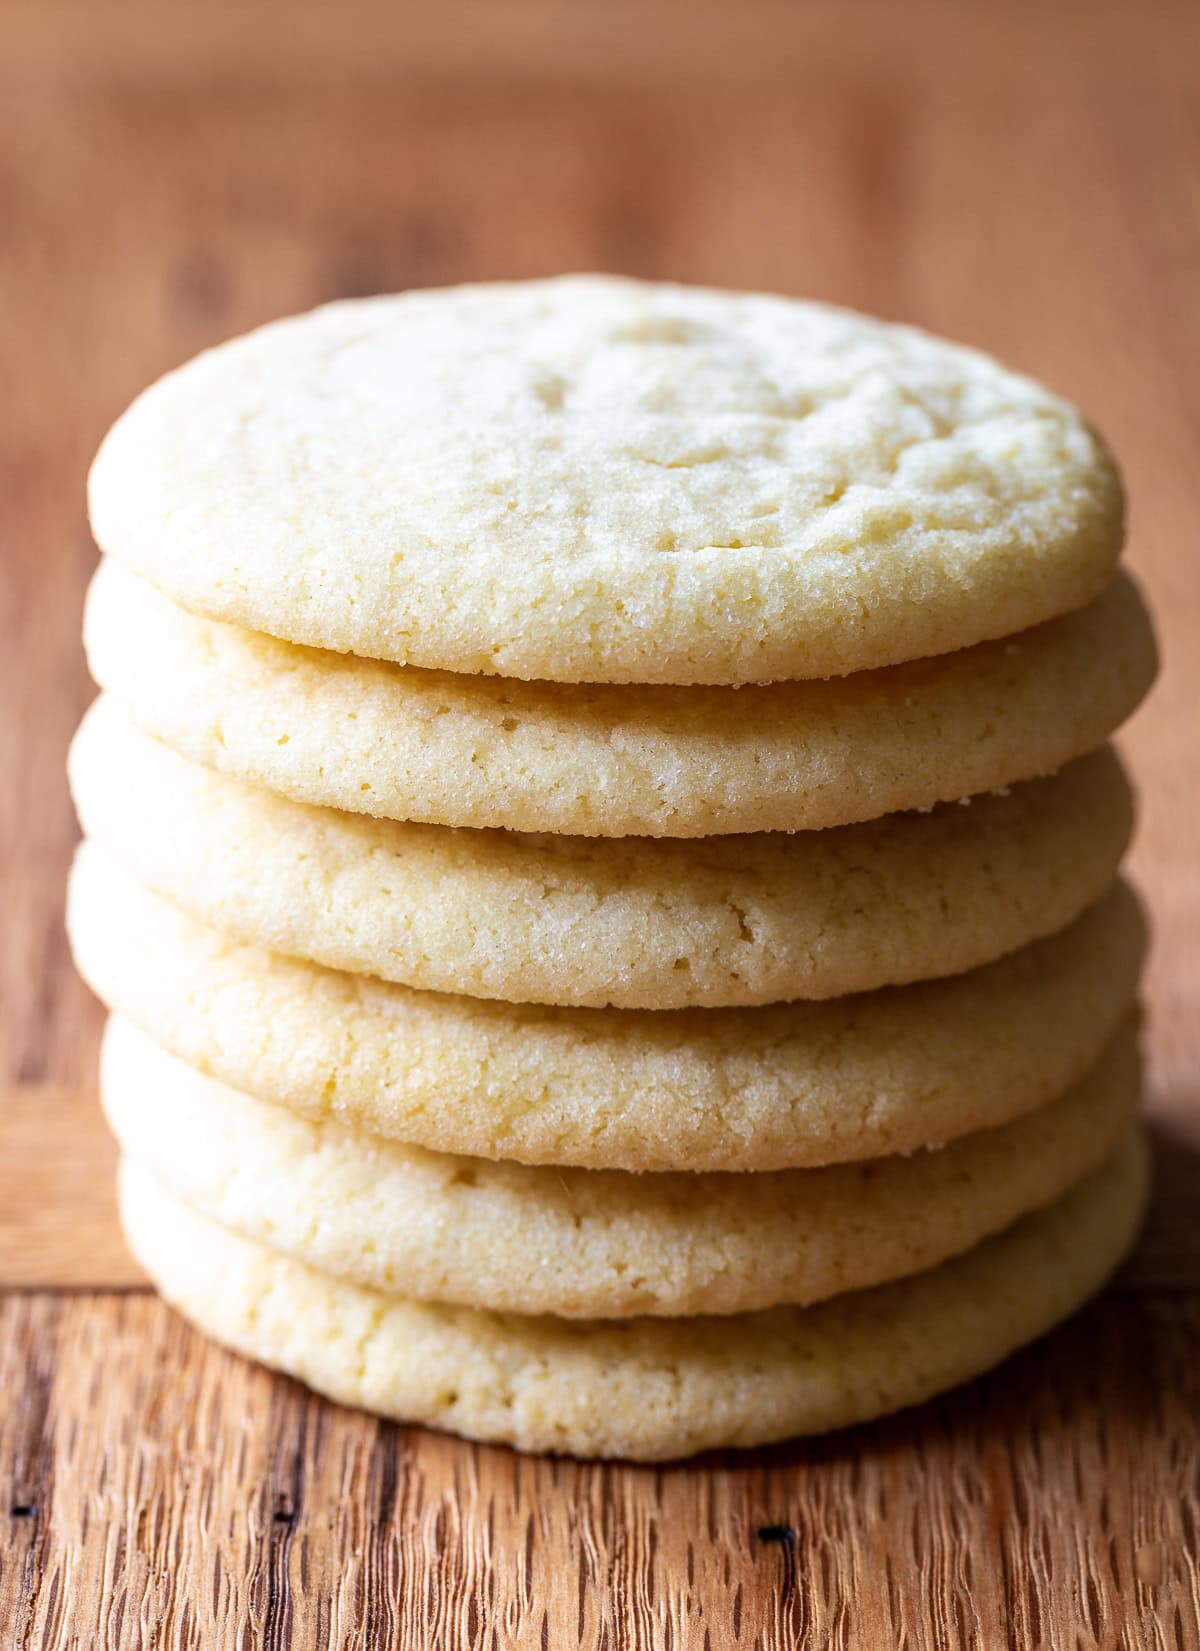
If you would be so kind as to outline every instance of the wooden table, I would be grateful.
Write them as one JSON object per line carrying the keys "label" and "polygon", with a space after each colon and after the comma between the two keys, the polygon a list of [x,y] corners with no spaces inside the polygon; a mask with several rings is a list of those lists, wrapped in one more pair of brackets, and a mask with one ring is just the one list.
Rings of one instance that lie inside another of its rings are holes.
{"label": "wooden table", "polygon": [[[1200,1147],[1200,552],[1200,14],[1192,4],[814,5],[618,0],[608,7],[516,0],[493,6],[152,5],[149,0],[7,0],[0,22],[0,862],[0,1642],[23,1646],[849,1646],[1200,1647],[1200,1251],[1196,1160]],[[529,1460],[345,1413],[204,1344],[144,1290],[113,1226],[111,1152],[90,1096],[99,1012],[72,974],[61,931],[62,881],[76,831],[62,781],[63,747],[90,694],[77,643],[81,595],[94,560],[82,506],[85,465],[105,425],[143,381],[206,344],[272,315],[346,293],[584,266],[781,289],[878,309],[993,348],[1084,402],[1125,459],[1133,504],[1131,557],[1153,594],[1168,659],[1161,687],[1124,742],[1146,798],[1134,869],[1157,914],[1149,987],[1152,1114],[1161,1158],[1155,1217],[1137,1259],[1093,1310],[984,1381],[918,1413],[817,1443],[657,1471]]]}

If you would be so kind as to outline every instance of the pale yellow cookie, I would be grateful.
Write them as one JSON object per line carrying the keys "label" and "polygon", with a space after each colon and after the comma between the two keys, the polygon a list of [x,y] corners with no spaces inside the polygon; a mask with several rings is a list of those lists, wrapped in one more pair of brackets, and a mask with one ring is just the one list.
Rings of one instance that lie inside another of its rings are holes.
{"label": "pale yellow cookie", "polygon": [[1131,1245],[1144,1207],[1149,1173],[1144,1143],[1132,1132],[1103,1167],[1062,1199],[964,1255],[925,1273],[805,1308],[785,1307],[729,1318],[586,1320],[523,1317],[423,1303],[337,1281],[219,1228],[173,1199],[144,1171],[127,1162],[122,1172],[122,1212],[131,1249],[169,1301],[208,1333],[243,1353],[274,1365],[343,1404],[529,1450],[659,1461],[722,1446],[753,1446],[799,1434],[823,1432],[909,1406],[982,1372],[1071,1313],[1102,1285]]}
{"label": "pale yellow cookie", "polygon": [[652,1012],[542,1008],[432,994],[320,968],[235,943],[145,890],[93,845],[83,845],[72,874],[67,921],[77,967],[108,1006],[218,1080],[318,1120],[327,1119],[440,1151],[540,1163],[634,1170],[767,1170],[908,1152],[1003,1124],[1060,1095],[1091,1068],[1133,1001],[1145,932],[1135,897],[1121,885],[1065,932],[968,975],[846,999],[745,1009]]}
{"label": "pale yellow cookie", "polygon": [[752,1175],[652,1174],[526,1166],[432,1153],[329,1123],[314,1123],[213,1082],[159,1048],[126,1022],[112,1020],[100,1060],[104,1110],[125,1154],[148,1169],[172,1195],[220,1225],[326,1273],[375,1289],[428,1300],[520,1313],[603,1318],[738,1313],[786,1303],[805,1304],[926,1269],[964,1251],[1062,1194],[1098,1167],[1128,1128],[1139,1090],[1140,1066],[1133,1024],[1120,1031],[1092,1072],[1067,1095],[1000,1129],[975,1133],[939,1150],[854,1164]]}
{"label": "pale yellow cookie", "polygon": [[648,1008],[756,1004],[791,998],[820,999],[969,969],[1065,926],[1110,883],[1130,835],[1133,811],[1128,785],[1110,750],[1079,759],[1059,775],[969,802],[824,832],[719,837],[687,841],[584,838],[468,830],[384,821],[303,805],[187,762],[164,744],[132,728],[103,697],[87,715],[71,749],[71,783],[83,829],[151,887],[237,938],[334,967],[423,988],[514,1001]]}
{"label": "pale yellow cookie", "polygon": [[296,642],[423,666],[565,681],[728,683],[844,674],[952,650],[1026,628],[1094,599],[1111,576],[1124,531],[1122,490],[1110,455],[1074,408],[983,355],[910,330],[818,304],[593,276],[414,293],[338,304],[260,330],[201,356],[143,393],[106,437],[89,479],[92,522],[99,545],[191,608]]}
{"label": "pale yellow cookie", "polygon": [[304,648],[189,613],[107,558],[88,593],[84,635],[93,676],[132,721],[192,760],[302,801],[393,819],[604,836],[635,834],[672,837],[829,827],[971,795],[1043,774],[1104,743],[1150,687],[1156,667],[1153,632],[1135,587],[1120,576],[1093,605],[1011,638],[927,660],[845,678],[732,689],[546,684],[428,671]]}

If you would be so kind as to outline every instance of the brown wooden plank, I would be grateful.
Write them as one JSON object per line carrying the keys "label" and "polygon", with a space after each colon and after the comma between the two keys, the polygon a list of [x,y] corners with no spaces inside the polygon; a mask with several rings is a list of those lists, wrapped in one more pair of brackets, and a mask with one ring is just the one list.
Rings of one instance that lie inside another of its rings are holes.
{"label": "brown wooden plank", "polygon": [[114,1180],[117,1154],[93,1092],[29,1088],[0,1096],[0,1288],[110,1288],[141,1284],[145,1279],[124,1246],[117,1221]]}
{"label": "brown wooden plank", "polygon": [[323,1403],[195,1337],[153,1297],[23,1296],[0,1302],[0,1380],[20,1401],[0,1411],[0,1633],[6,1645],[310,1646],[871,1647],[950,1651],[956,1647],[1200,1646],[1196,1536],[1200,1506],[1200,1305],[1112,1298],[970,1389],[906,1417],[808,1445],[656,1471],[530,1459],[382,1423]]}
{"label": "brown wooden plank", "polygon": [[476,0],[344,0],[334,9],[317,0],[208,0],[204,6],[165,8],[150,0],[6,0],[3,74],[74,79],[101,74],[116,81],[153,77],[206,79],[224,72],[268,80],[423,76],[486,84],[535,78],[605,86],[681,84],[759,89],[803,77],[872,70],[898,79],[955,80],[1050,74],[1061,64],[1124,78],[1195,82],[1200,62],[1180,46],[1197,35],[1196,9],[1185,0],[1138,0],[1134,25],[1128,0],[1060,0],[1052,7],[1030,0],[974,9],[966,27],[956,0],[857,0],[850,15],[838,0],[651,0],[606,0],[599,5],[523,0],[480,6]]}

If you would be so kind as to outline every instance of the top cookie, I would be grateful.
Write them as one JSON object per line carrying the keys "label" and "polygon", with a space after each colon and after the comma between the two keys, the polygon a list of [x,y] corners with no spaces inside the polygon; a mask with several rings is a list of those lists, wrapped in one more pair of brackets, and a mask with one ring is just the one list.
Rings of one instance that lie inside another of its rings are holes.
{"label": "top cookie", "polygon": [[1110,456],[1073,408],[978,353],[844,311],[792,301],[591,276],[425,292],[339,304],[273,325],[201,356],[142,394],[106,437],[89,481],[93,528],[102,547],[192,609],[300,643],[427,667],[566,681],[725,684],[845,674],[944,652],[1018,631],[1090,601],[1110,578],[1123,536],[1122,490]]}

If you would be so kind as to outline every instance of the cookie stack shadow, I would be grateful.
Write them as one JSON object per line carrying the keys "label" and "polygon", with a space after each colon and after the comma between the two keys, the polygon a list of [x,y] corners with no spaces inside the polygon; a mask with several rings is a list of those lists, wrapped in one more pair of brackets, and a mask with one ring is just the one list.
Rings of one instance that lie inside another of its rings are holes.
{"label": "cookie stack shadow", "polygon": [[1068,1314],[1101,1285],[1132,1241],[1147,1179],[1133,1117],[1140,1082],[1135,1002],[1146,934],[1136,898],[1117,875],[1133,824],[1131,791],[1108,741],[1154,679],[1154,640],[1136,588],[1118,571],[1093,600],[1016,634],[841,677],[739,685],[548,682],[436,670],[300,645],[200,611],[123,564],[123,541],[98,529],[106,556],[88,598],[85,645],[102,693],[75,738],[70,779],[85,837],[72,874],[68,924],[78,969],[110,1010],[100,1074],[104,1108],[122,1147],[122,1211],[131,1246],[168,1300],[221,1341],[351,1405],[527,1449],[655,1460],[833,1428],[912,1404],[985,1369]]}

